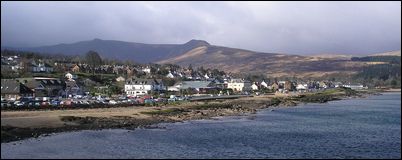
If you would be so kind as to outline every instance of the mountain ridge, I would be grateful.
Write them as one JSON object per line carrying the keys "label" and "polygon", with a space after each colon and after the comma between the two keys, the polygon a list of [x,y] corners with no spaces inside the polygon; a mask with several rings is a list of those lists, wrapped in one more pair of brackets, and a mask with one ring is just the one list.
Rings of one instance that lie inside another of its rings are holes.
{"label": "mountain ridge", "polygon": [[[300,55],[277,53],[269,53],[259,52],[243,49],[212,45],[206,41],[193,39],[183,44],[150,44],[112,40],[104,40],[96,38],[92,40],[76,42],[76,43],[54,45],[21,49],[19,50],[47,53],[83,55],[90,50],[97,51],[102,57],[123,60],[132,60],[136,62],[143,63],[175,64],[183,66],[193,65],[195,67],[200,67],[215,68],[229,72],[248,73],[263,73],[277,76],[286,75],[315,76],[321,76],[326,74],[339,73],[352,74],[357,72],[366,66],[376,64],[372,62],[356,61],[351,60],[352,55],[327,55],[323,54],[319,55]],[[400,56],[400,50],[382,53],[372,54],[366,56]]]}
{"label": "mountain ridge", "polygon": [[132,60],[144,63],[154,62],[155,61],[165,59],[169,57],[176,56],[184,53],[196,47],[200,46],[209,45],[207,41],[193,39],[185,43],[181,44],[149,44],[133,42],[129,42],[113,40],[103,40],[98,38],[94,38],[96,39],[85,41],[81,41],[67,44],[63,43],[58,44],[54,45],[50,45],[37,47],[22,48],[14,47],[2,47],[2,49],[8,49],[25,51],[29,51],[54,54],[77,55],[82,55],[91,50],[97,51],[102,57],[123,60],[131,59]]}

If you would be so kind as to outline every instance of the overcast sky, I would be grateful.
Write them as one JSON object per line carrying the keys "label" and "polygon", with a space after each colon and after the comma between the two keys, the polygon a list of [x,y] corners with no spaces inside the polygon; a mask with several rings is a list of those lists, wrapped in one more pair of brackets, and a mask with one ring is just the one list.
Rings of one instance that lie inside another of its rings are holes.
{"label": "overcast sky", "polygon": [[5,2],[1,1],[1,46],[26,47],[70,43],[97,38],[108,40],[117,40],[134,42],[162,44],[162,43],[181,44],[193,39],[207,40],[210,44],[266,52],[298,54],[336,53],[349,54],[358,54],[400,50],[401,46],[401,2],[261,2]]}

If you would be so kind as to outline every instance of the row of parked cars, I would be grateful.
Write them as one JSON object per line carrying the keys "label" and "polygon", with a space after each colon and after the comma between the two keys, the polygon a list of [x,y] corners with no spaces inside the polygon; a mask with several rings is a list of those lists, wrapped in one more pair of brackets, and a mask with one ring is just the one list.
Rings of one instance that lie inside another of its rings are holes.
{"label": "row of parked cars", "polygon": [[1,106],[3,108],[13,109],[22,108],[49,108],[78,107],[94,107],[114,105],[122,105],[120,106],[129,105],[140,105],[149,104],[153,105],[157,103],[166,103],[187,100],[192,97],[182,97],[173,95],[168,98],[155,98],[148,95],[138,97],[131,97],[123,96],[112,98],[104,96],[76,96],[68,98],[56,97],[35,97],[37,98],[29,97],[25,97],[18,100],[12,101],[3,101],[2,99]]}
{"label": "row of parked cars", "polygon": [[114,100],[114,99],[103,98],[101,99],[92,99],[91,97],[83,98],[66,98],[54,97],[50,98],[48,97],[44,98],[44,97],[39,98],[25,97],[15,101],[2,101],[1,103],[1,107],[4,108],[26,108],[26,107],[30,108],[35,107],[33,108],[46,107],[74,107],[89,106],[94,105],[92,106],[98,105],[96,106],[103,105],[107,105],[128,104],[138,104],[138,102],[134,100],[128,99],[123,100],[119,99]]}

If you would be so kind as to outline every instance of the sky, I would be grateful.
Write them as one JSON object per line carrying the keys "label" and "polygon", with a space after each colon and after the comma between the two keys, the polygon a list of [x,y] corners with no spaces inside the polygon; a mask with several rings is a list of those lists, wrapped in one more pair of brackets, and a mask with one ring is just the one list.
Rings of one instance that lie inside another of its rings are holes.
{"label": "sky", "polygon": [[154,2],[83,2],[7,2],[1,1],[1,46],[16,47],[31,47],[64,43],[71,43],[98,38],[106,40],[117,40],[133,42],[157,44],[182,44],[192,39],[204,40],[215,45],[246,49],[260,52],[298,54],[363,54],[397,50],[401,50],[401,2],[308,2],[273,2],[263,1],[231,2],[227,1],[219,2]]}

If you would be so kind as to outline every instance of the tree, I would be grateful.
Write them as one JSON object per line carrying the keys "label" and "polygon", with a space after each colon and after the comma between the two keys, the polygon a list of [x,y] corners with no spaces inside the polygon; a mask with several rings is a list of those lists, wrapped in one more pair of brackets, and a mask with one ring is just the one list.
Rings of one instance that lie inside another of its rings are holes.
{"label": "tree", "polygon": [[94,51],[90,50],[92,51],[87,52],[86,57],[85,59],[87,63],[91,68],[93,72],[93,76],[95,73],[95,67],[101,65],[102,65],[102,60],[98,53]]}
{"label": "tree", "polygon": [[173,78],[174,79],[168,78],[164,78],[166,77],[162,78],[163,84],[165,84],[167,86],[173,86],[176,82],[177,84],[178,80]]}
{"label": "tree", "polygon": [[189,64],[188,69],[188,70],[193,71],[193,69],[192,64]]}

